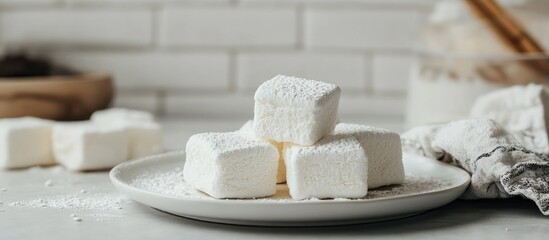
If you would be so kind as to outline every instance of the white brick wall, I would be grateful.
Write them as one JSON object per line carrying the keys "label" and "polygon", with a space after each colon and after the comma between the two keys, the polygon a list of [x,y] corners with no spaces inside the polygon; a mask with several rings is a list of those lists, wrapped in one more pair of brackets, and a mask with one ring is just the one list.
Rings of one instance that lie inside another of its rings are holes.
{"label": "white brick wall", "polygon": [[367,63],[364,55],[352,53],[345,54],[333,53],[298,53],[265,52],[261,53],[244,53],[239,55],[237,61],[238,68],[237,72],[238,86],[241,91],[253,91],[264,81],[273,77],[278,74],[292,75],[317,80],[331,82],[339,85],[343,91],[352,92],[357,92],[364,91],[366,87],[366,75],[364,67]]}
{"label": "white brick wall", "polygon": [[165,111],[169,115],[188,117],[227,117],[246,118],[251,119],[253,116],[254,103],[253,96],[247,95],[215,94],[204,94],[202,95],[169,95],[166,99],[166,107]]}
{"label": "white brick wall", "polygon": [[22,10],[18,9],[14,11],[0,11],[0,42],[5,45],[27,45],[72,46],[76,45],[97,46],[109,46],[130,47],[147,46],[151,43],[152,33],[152,15],[150,11],[144,10],[133,10],[83,9],[74,10],[42,9]]}
{"label": "white brick wall", "polygon": [[412,65],[414,60],[412,55],[408,54],[392,54],[374,54],[373,61],[373,88],[375,92],[385,93],[383,92],[401,93],[405,92],[408,86],[407,81],[410,75]]}
{"label": "white brick wall", "polygon": [[354,48],[363,49],[406,49],[410,48],[416,29],[416,15],[414,12],[402,10],[391,10],[349,9],[342,10],[326,8],[320,9],[311,9],[306,11],[305,16],[305,44],[314,47]]}
{"label": "white brick wall", "polygon": [[116,81],[118,93],[114,105],[148,110],[163,115],[202,117],[251,117],[253,110],[253,92],[258,85],[277,74],[293,75],[336,83],[343,89],[340,111],[342,115],[357,116],[371,115],[388,116],[403,116],[408,68],[413,60],[411,47],[419,21],[435,0],[185,0],[0,0],[0,50],[25,49],[51,55],[56,62],[86,71],[111,72]]}
{"label": "white brick wall", "polygon": [[113,104],[115,106],[134,109],[140,110],[147,111],[158,114],[160,109],[158,109],[159,101],[157,93],[151,92],[135,92],[117,91]]}
{"label": "white brick wall", "polygon": [[72,51],[52,54],[57,62],[61,62],[73,68],[97,72],[107,72],[112,73],[117,82],[118,87],[122,88],[137,89],[147,89],[186,90],[200,90],[198,91],[210,90],[223,91],[229,87],[228,73],[229,63],[228,55],[223,53],[183,53],[161,52],[112,52],[108,51],[98,52],[77,52]]}
{"label": "white brick wall", "polygon": [[244,9],[234,8],[219,8],[175,9],[169,8],[161,12],[160,41],[162,45],[171,46],[214,46],[227,47],[286,46],[296,46],[296,11],[293,9],[274,9],[248,8]]}

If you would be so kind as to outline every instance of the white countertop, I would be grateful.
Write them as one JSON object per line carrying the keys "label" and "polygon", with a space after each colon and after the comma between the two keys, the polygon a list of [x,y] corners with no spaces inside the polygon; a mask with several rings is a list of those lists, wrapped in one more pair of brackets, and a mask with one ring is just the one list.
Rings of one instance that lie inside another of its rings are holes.
{"label": "white countertop", "polygon": [[[114,189],[108,178],[108,172],[74,173],[66,171],[60,167],[35,168],[12,171],[0,171],[0,239],[161,239],[282,239],[286,238],[301,239],[318,239],[322,238],[355,239],[375,238],[382,239],[507,239],[543,239],[549,237],[549,218],[542,215],[533,202],[519,198],[507,200],[484,200],[470,201],[458,200],[448,205],[417,216],[387,222],[334,227],[310,228],[274,228],[235,226],[202,222],[183,218],[164,213],[128,200]],[[195,133],[207,131],[228,131],[237,129],[245,120],[214,120],[190,119],[184,120],[172,119],[162,121],[166,131],[166,147],[171,148],[183,148],[188,137]],[[42,199],[52,199],[66,196],[81,199],[106,199],[115,203],[104,206],[89,205],[86,201],[60,209],[50,203],[45,207],[26,207],[22,205],[34,205]],[[352,122],[366,123],[401,131],[401,122],[397,120],[373,119]],[[76,214],[82,221],[74,221],[70,214]],[[51,186],[44,185],[47,180],[51,180]],[[20,202],[21,206],[13,206],[13,202]]]}

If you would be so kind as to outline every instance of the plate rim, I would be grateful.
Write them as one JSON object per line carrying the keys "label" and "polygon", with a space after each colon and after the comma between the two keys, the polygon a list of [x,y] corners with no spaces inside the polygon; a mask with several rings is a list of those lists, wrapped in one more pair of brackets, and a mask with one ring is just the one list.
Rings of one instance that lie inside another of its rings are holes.
{"label": "plate rim", "polygon": [[[423,156],[412,154],[403,154],[403,156],[410,156],[423,158],[433,160],[438,164],[453,168],[462,175],[466,176],[466,180],[460,184],[454,185],[442,190],[433,190],[425,192],[374,199],[349,199],[345,201],[333,200],[305,201],[298,200],[292,201],[254,201],[266,198],[246,199],[216,199],[212,197],[208,198],[183,198],[150,191],[130,185],[118,178],[118,174],[120,174],[121,170],[129,166],[138,164],[149,161],[160,161],[164,157],[181,155],[186,158],[186,152],[183,150],[175,150],[169,152],[148,156],[121,163],[114,167],[109,173],[109,177],[112,183],[118,188],[125,189],[123,193],[128,194],[130,190],[157,197],[168,198],[179,201],[198,202],[207,202],[230,205],[237,204],[271,205],[302,205],[300,204],[313,205],[340,204],[362,204],[381,201],[396,200],[405,198],[418,197],[431,194],[440,194],[458,189],[469,185],[471,180],[469,173],[459,167],[430,158]],[[133,200],[137,200],[130,197]]]}

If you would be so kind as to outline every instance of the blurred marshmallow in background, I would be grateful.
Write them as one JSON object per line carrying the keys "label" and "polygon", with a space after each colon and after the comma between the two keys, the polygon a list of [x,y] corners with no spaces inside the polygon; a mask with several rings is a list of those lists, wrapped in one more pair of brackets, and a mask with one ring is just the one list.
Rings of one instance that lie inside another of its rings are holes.
{"label": "blurred marshmallow in background", "polygon": [[75,171],[98,170],[108,169],[128,159],[128,145],[129,141],[128,130],[120,126],[110,125],[96,124],[86,121],[81,122],[61,123],[53,127],[52,138],[54,154],[56,161],[67,169]]}
{"label": "blurred marshmallow in background", "polygon": [[25,117],[18,119],[0,119],[0,169],[6,169],[28,167],[38,165],[50,165],[54,163],[51,144],[51,130],[53,123],[50,121],[29,117]]}
{"label": "blurred marshmallow in background", "polygon": [[121,126],[127,129],[129,136],[129,150],[128,155],[130,159],[133,159],[159,153],[163,150],[163,143],[162,128],[160,124],[156,122],[152,114],[144,111],[133,110],[121,108],[113,108],[94,112],[91,117],[91,121],[99,124],[108,125],[116,125]]}

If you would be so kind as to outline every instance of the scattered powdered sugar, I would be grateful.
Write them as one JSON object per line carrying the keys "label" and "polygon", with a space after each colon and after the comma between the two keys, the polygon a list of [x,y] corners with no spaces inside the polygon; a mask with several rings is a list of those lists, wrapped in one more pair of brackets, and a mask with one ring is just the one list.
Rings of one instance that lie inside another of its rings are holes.
{"label": "scattered powdered sugar", "polygon": [[[130,183],[131,186],[152,192],[173,197],[188,199],[214,199],[207,195],[193,188],[184,181],[182,168],[174,168],[173,170],[160,172],[147,172],[134,178]],[[436,191],[448,188],[453,186],[452,181],[442,180],[426,176],[419,176],[407,175],[404,184],[388,186],[369,190],[367,197],[360,199],[348,199],[344,198],[328,199],[332,201],[349,201],[371,199],[379,199],[400,196],[412,195]],[[289,195],[288,188],[284,183],[277,186],[277,193],[273,196],[266,198],[251,199],[251,201],[282,202],[301,201],[327,201],[323,199],[292,200]],[[250,199],[238,199],[244,201],[250,201]]]}
{"label": "scattered powdered sugar", "polygon": [[45,180],[44,186],[49,187],[53,185],[53,184],[52,180],[47,180],[46,182]]}
{"label": "scattered powdered sugar", "polygon": [[439,179],[428,176],[419,176],[407,175],[404,184],[395,185],[377,188],[369,191],[365,199],[371,199],[392,197],[415,194],[421,193],[425,193],[437,191],[448,188],[454,185],[452,181],[444,180]]}
{"label": "scattered powdered sugar", "polygon": [[122,209],[122,205],[128,200],[122,196],[109,194],[95,194],[83,197],[76,195],[62,195],[26,201],[18,201],[7,204],[8,207],[29,208],[47,208],[66,209],[89,210],[105,210]]}
{"label": "scattered powdered sugar", "polygon": [[182,168],[177,167],[170,171],[163,172],[157,173],[151,173],[147,172],[137,177],[130,182],[130,185],[139,188],[149,191],[174,197],[189,198],[209,198],[207,195],[196,190],[192,187],[185,183],[183,176],[183,172]]}

